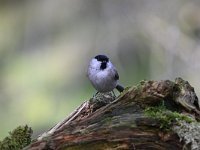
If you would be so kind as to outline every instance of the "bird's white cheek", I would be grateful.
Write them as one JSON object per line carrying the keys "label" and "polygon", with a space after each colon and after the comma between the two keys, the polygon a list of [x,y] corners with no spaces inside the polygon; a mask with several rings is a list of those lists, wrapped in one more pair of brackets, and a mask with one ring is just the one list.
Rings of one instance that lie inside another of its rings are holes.
{"label": "bird's white cheek", "polygon": [[97,59],[92,59],[90,63],[90,67],[97,70],[100,69],[101,64],[102,63],[96,60]]}

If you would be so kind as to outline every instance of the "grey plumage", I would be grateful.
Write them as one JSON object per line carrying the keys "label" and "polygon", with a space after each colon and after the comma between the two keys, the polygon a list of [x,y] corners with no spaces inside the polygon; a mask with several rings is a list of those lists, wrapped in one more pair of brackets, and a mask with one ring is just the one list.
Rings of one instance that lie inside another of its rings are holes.
{"label": "grey plumage", "polygon": [[94,87],[98,92],[103,92],[101,93],[113,91],[114,87],[115,88],[120,92],[121,92],[125,89],[123,87],[119,85],[118,80],[119,80],[119,76],[117,71],[113,64],[112,64],[107,56],[103,55],[98,55],[93,58],[92,59],[89,64],[87,74],[88,77]]}

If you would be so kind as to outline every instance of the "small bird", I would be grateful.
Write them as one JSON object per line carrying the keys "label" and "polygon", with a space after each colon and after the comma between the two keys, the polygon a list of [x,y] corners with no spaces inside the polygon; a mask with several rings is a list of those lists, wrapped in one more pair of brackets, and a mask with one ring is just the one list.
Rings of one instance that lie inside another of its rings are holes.
{"label": "small bird", "polygon": [[87,75],[92,84],[97,91],[96,95],[99,91],[100,93],[111,92],[111,91],[114,93],[113,91],[115,87],[119,92],[121,92],[125,89],[118,83],[119,77],[118,73],[116,69],[111,62],[107,56],[103,55],[98,55],[91,59],[91,60],[88,67]]}

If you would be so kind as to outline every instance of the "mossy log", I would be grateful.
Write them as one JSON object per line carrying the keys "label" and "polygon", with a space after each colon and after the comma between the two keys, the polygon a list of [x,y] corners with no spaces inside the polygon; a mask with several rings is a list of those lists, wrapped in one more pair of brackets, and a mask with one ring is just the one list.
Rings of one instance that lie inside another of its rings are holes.
{"label": "mossy log", "polygon": [[[199,103],[193,87],[186,81],[182,80],[181,78],[177,78],[175,82],[167,80],[161,81],[142,81],[136,86],[125,89],[118,97],[114,98],[111,93],[103,94],[99,94],[85,102],[68,117],[47,132],[43,134],[36,140],[29,145],[25,150],[103,150],[107,149],[111,150],[134,149],[140,149],[169,150],[190,149],[191,143],[185,143],[184,140],[180,141],[180,139],[176,132],[173,130],[161,128],[159,119],[145,115],[145,109],[159,105],[164,102],[165,109],[175,112],[187,114],[196,121],[200,119]],[[172,120],[169,124],[172,128],[175,124]]]}

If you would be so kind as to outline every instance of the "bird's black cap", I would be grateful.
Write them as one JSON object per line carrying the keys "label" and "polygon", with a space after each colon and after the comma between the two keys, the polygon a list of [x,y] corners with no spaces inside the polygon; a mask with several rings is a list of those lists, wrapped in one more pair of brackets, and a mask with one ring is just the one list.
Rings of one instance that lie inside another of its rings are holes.
{"label": "bird's black cap", "polygon": [[99,61],[104,62],[102,61],[108,62],[109,60],[110,59],[106,56],[104,55],[98,55],[93,58],[97,59]]}

